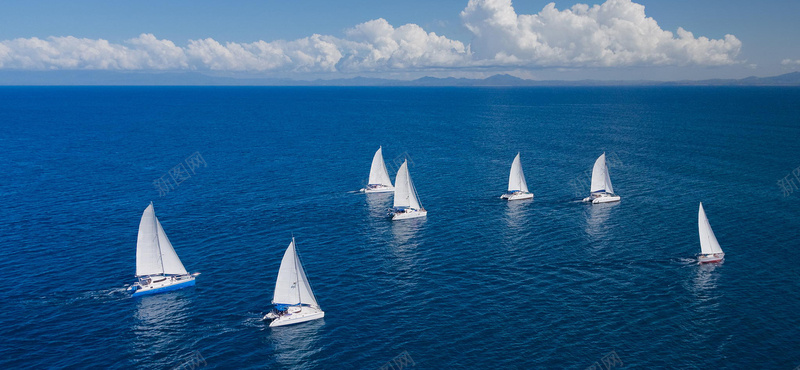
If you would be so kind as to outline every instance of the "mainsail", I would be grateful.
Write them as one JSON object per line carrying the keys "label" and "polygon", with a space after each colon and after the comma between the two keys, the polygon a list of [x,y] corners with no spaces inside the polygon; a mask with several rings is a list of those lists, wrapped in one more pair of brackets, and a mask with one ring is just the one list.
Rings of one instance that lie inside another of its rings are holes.
{"label": "mainsail", "polygon": [[154,275],[163,273],[159,243],[154,211],[152,203],[144,210],[140,222],[137,240],[136,267],[136,276]]}
{"label": "mainsail", "polygon": [[311,306],[318,307],[318,305],[296,251],[294,237],[292,240],[283,257],[277,278],[272,303],[277,304],[293,305],[306,304]]}
{"label": "mainsail", "polygon": [[719,243],[718,242],[706,216],[702,203],[700,203],[698,217],[698,225],[701,248],[702,254],[708,254],[723,253]]}
{"label": "mainsail", "polygon": [[591,186],[591,193],[600,192],[604,192],[613,194],[613,189],[607,167],[605,158],[606,157],[604,152],[596,161],[594,165],[592,173]]}
{"label": "mainsail", "polygon": [[144,211],[140,222],[137,243],[137,266],[136,276],[141,276],[165,274],[178,274],[176,275],[188,274],[176,253],[154,212],[154,208],[152,202]]}
{"label": "mainsail", "polygon": [[528,192],[528,189],[524,175],[521,164],[520,154],[518,153],[512,163],[509,177],[508,192],[517,191]]}
{"label": "mainsail", "polygon": [[382,147],[379,147],[375,154],[373,158],[368,182],[370,185],[377,184],[388,186],[392,187],[392,185],[382,154]]}
{"label": "mainsail", "polygon": [[419,210],[421,209],[417,195],[407,167],[407,161],[404,162],[398,171],[395,183],[396,187],[395,188],[394,201],[393,205],[395,208],[400,207],[405,207]]}

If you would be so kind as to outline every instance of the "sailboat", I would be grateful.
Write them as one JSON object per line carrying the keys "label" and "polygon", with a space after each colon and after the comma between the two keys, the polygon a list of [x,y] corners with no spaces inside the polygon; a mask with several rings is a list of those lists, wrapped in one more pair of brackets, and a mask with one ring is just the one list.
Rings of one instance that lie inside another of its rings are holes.
{"label": "sailboat", "polygon": [[719,243],[716,238],[714,233],[706,216],[702,203],[700,203],[698,217],[698,225],[701,248],[701,253],[698,257],[699,264],[700,263],[721,262],[724,258],[724,253],[721,248]]}
{"label": "sailboat", "polygon": [[596,161],[593,168],[591,182],[591,193],[589,197],[583,199],[584,202],[590,202],[594,204],[619,201],[620,197],[614,193],[605,159],[605,151]]}
{"label": "sailboat", "polygon": [[500,198],[510,200],[508,201],[515,200],[531,199],[535,196],[529,192],[522,168],[520,159],[520,155],[518,152],[512,163],[509,178],[508,189],[507,193],[503,194]]}
{"label": "sailboat", "polygon": [[389,213],[393,220],[398,220],[422,217],[427,216],[427,211],[421,205],[415,188],[410,176],[407,165],[407,161],[404,161],[399,170],[396,177],[393,207]]}
{"label": "sailboat", "polygon": [[140,222],[137,241],[136,266],[136,276],[139,280],[127,289],[135,296],[158,293],[179,289],[195,285],[195,278],[199,273],[189,274],[182,263],[169,240],[154,212],[154,207],[152,201],[144,211]]}
{"label": "sailboat", "polygon": [[323,318],[324,314],[316,300],[296,250],[294,236],[284,254],[277,277],[272,303],[275,308],[264,316],[264,320],[271,319],[270,327],[283,326]]}
{"label": "sailboat", "polygon": [[369,193],[390,192],[394,191],[382,154],[382,147],[379,148],[374,155],[369,176],[367,187],[360,190],[362,192]]}

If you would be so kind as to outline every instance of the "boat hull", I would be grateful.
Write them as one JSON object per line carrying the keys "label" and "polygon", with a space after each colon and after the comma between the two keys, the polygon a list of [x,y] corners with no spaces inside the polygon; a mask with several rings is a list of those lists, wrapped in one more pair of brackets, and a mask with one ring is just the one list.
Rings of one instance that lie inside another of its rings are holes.
{"label": "boat hull", "polygon": [[500,199],[505,199],[509,201],[518,200],[533,199],[534,195],[533,193],[525,192],[515,192],[517,193],[507,194],[503,194]]}
{"label": "boat hull", "polygon": [[[324,311],[313,307],[303,306],[300,312],[294,313],[289,313],[279,316],[271,321],[269,325],[271,327],[276,327],[290,325],[315,320],[320,319],[324,317]],[[263,319],[270,319],[267,314]]]}
{"label": "boat hull", "polygon": [[588,197],[583,199],[584,202],[589,202],[593,204],[616,202],[620,201],[620,196],[606,193],[601,194],[597,195],[594,194]]}
{"label": "boat hull", "polygon": [[365,188],[360,190],[365,193],[381,193],[394,192],[396,188],[392,187],[385,186],[383,187]]}
{"label": "boat hull", "polygon": [[604,203],[617,202],[621,200],[620,196],[608,196],[604,197],[601,197],[597,198],[592,201],[592,204],[597,204]]}
{"label": "boat hull", "polygon": [[700,264],[707,263],[712,263],[721,262],[724,258],[724,253],[717,253],[719,254],[707,255],[699,255],[698,257],[698,261]]}
{"label": "boat hull", "polygon": [[427,215],[427,211],[421,210],[419,211],[408,211],[400,213],[394,213],[392,217],[392,221],[410,219],[415,218],[424,217]]}
{"label": "boat hull", "polygon": [[145,295],[163,293],[189,287],[195,285],[195,279],[194,275],[180,280],[168,279],[142,286],[140,284],[131,296],[135,297]]}

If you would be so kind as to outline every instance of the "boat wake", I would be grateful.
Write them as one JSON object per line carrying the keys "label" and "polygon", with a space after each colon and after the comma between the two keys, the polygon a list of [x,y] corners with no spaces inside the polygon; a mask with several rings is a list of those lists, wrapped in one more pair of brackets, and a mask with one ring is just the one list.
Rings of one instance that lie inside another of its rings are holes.
{"label": "boat wake", "polygon": [[119,287],[117,288],[96,290],[94,291],[84,292],[83,294],[79,294],[74,298],[85,300],[92,300],[113,301],[126,299],[130,298],[130,294],[127,291],[127,287]]}
{"label": "boat wake", "polygon": [[127,287],[117,287],[119,288],[104,289],[88,291],[76,291],[62,290],[46,296],[38,297],[37,301],[49,305],[70,305],[79,304],[84,302],[101,303],[105,302],[120,301],[130,298],[130,294],[126,291]]}
{"label": "boat wake", "polygon": [[678,262],[683,265],[696,265],[698,262],[696,258],[687,258],[683,257],[678,259]]}
{"label": "boat wake", "polygon": [[255,328],[266,329],[263,318],[266,312],[249,311],[246,315],[241,321],[241,325],[248,328]]}

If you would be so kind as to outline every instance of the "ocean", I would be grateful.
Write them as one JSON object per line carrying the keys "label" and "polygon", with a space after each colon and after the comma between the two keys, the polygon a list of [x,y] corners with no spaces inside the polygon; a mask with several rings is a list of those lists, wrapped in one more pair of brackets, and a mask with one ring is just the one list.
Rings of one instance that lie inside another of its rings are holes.
{"label": "ocean", "polygon": [[[754,368],[790,369],[800,365],[798,338],[800,235],[800,88],[742,87],[452,88],[360,87],[0,87],[0,228],[0,368],[105,368],[376,369],[387,366],[419,369]],[[201,273],[194,288],[133,299],[124,288],[134,282],[137,229],[142,212],[150,202],[187,270]],[[281,258],[293,236],[325,319],[273,329],[260,319],[268,311]],[[358,193],[367,181],[372,155],[381,145],[391,178],[405,159],[428,217],[392,223],[386,216],[392,196]],[[589,193],[589,175],[595,159],[605,151],[618,203],[591,205],[579,201]],[[701,201],[727,259],[720,265],[698,265],[697,212]],[[508,202],[498,198],[506,189],[511,161],[519,151],[533,201]]]}

